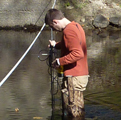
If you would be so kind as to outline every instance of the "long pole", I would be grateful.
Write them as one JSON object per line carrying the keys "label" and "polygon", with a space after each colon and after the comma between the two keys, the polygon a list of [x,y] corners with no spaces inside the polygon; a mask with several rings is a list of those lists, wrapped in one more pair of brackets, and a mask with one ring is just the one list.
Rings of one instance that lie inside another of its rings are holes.
{"label": "long pole", "polygon": [[[54,48],[50,45],[50,59],[49,57],[50,61],[49,59],[50,64],[51,76],[51,90],[52,104],[52,112],[54,109],[54,103],[55,105],[54,98],[54,68],[52,67],[53,55]],[[53,31],[51,27],[51,40],[53,40]]]}
{"label": "long pole", "polygon": [[[54,48],[50,45],[50,63],[51,77],[51,90],[52,104],[52,115],[53,117],[53,112],[55,103],[54,98],[54,69],[53,71],[54,68],[52,66],[53,56],[53,52]],[[51,40],[53,40],[53,29],[51,27]],[[54,0],[54,5],[53,3],[52,9],[55,7],[56,1],[57,0]]]}

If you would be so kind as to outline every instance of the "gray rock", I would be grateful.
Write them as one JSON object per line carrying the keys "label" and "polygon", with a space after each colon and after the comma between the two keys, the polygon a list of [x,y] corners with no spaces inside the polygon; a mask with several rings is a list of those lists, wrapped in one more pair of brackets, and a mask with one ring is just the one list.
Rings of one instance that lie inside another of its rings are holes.
{"label": "gray rock", "polygon": [[121,17],[111,17],[109,20],[112,25],[121,27]]}
{"label": "gray rock", "polygon": [[98,15],[94,18],[93,25],[97,28],[106,28],[109,24],[109,22],[107,18],[106,18],[102,15]]}

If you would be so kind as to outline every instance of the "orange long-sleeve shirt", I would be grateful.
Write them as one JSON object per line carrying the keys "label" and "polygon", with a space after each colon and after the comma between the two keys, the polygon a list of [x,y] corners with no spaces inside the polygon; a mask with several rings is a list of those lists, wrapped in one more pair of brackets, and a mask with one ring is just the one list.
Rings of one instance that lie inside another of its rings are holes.
{"label": "orange long-sleeve shirt", "polygon": [[69,75],[74,76],[79,76],[88,75],[88,71],[87,56],[87,51],[86,44],[85,33],[82,27],[77,23],[73,21],[74,22],[72,22],[66,26],[66,27],[63,31],[63,39],[59,42],[56,44],[55,48],[59,49],[60,47],[61,51],[61,57],[59,59],[60,65],[63,65],[64,67],[64,74],[65,76]]}

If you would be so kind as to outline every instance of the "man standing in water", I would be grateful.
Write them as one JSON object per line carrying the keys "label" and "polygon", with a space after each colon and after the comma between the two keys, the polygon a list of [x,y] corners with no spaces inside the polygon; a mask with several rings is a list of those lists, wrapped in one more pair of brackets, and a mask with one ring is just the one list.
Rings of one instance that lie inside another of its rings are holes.
{"label": "man standing in water", "polygon": [[[63,108],[66,109],[67,109],[68,114],[74,116],[72,117],[82,116],[82,112],[84,111],[84,103],[83,92],[86,88],[88,81],[89,74],[88,72],[87,53],[86,42],[85,33],[82,27],[77,23],[73,21],[72,22],[67,19],[63,14],[62,12],[56,9],[49,9],[45,17],[45,23],[51,27],[54,30],[63,32],[63,37],[61,41],[59,42],[51,41],[50,39],[50,45],[56,48],[57,49],[61,49],[61,56],[60,58],[56,58],[52,63],[55,68],[59,68],[57,67],[62,66],[64,67],[64,75],[62,87],[63,99]],[[68,94],[68,98],[65,100],[64,94]]]}

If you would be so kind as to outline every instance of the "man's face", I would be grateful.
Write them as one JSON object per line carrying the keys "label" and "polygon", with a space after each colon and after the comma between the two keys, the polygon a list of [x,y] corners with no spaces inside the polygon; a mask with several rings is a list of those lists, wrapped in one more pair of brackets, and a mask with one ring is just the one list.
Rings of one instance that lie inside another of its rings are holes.
{"label": "man's face", "polygon": [[61,25],[59,20],[53,20],[53,21],[49,26],[54,30],[58,31],[62,31]]}

